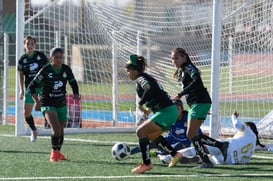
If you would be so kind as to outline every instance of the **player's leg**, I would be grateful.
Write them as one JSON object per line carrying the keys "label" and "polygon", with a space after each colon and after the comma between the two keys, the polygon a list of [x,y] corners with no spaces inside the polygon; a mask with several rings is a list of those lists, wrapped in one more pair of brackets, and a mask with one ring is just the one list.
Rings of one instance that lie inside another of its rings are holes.
{"label": "player's leg", "polygon": [[199,134],[198,136],[198,131],[203,121],[202,120],[194,119],[190,119],[188,122],[188,132],[187,134],[188,136],[191,140],[194,147],[197,153],[200,157],[204,163],[204,164],[199,167],[213,167],[213,165],[210,161],[208,157],[206,149],[203,144],[201,140],[201,136]]}
{"label": "player's leg", "polygon": [[160,148],[165,152],[169,153],[172,157],[171,161],[170,162],[169,167],[171,167],[175,166],[182,156],[181,154],[177,152],[167,140],[161,135],[163,131],[169,130],[171,126],[176,120],[178,115],[178,111],[175,105],[171,106],[170,106],[157,112],[150,118],[155,124],[156,125],[158,125],[161,129],[160,128],[161,133],[159,132],[153,132],[155,133],[149,135],[150,139]]}
{"label": "player's leg", "polygon": [[151,132],[155,132],[159,130],[161,128],[156,128],[160,126],[154,124],[151,120],[147,119],[149,120],[146,121],[137,128],[136,133],[139,139],[139,146],[141,153],[143,163],[142,163],[135,168],[131,170],[131,172],[136,173],[143,173],[153,168],[149,152],[149,147],[150,141],[148,137],[148,136]]}
{"label": "player's leg", "polygon": [[207,145],[216,147],[220,149],[222,153],[223,157],[223,161],[225,161],[227,157],[227,152],[229,144],[229,142],[225,141],[226,142],[221,142],[205,135],[201,135],[201,139],[202,143],[206,144]]}
{"label": "player's leg", "polygon": [[[38,133],[37,129],[35,125],[34,119],[32,115],[32,111],[34,104],[34,99],[33,101],[32,97],[29,92],[26,92],[24,98],[24,114],[25,120],[29,126],[31,130],[31,133],[30,140],[33,142],[37,139]],[[37,89],[36,92],[38,91]]]}
{"label": "player's leg", "polygon": [[213,167],[213,165],[209,159],[208,154],[207,156],[207,151],[204,145],[203,146],[202,138],[199,134],[199,130],[202,124],[206,117],[207,113],[209,110],[211,105],[209,104],[192,104],[190,107],[188,117],[188,126],[187,135],[188,137],[191,141],[197,153],[200,157],[202,160],[204,164],[201,165],[195,168],[209,168]]}
{"label": "player's leg", "polygon": [[48,106],[50,107],[43,107],[41,108],[43,113],[49,124],[52,130],[51,141],[52,151],[51,149],[50,160],[51,162],[55,162],[59,160],[59,154],[60,144],[62,144],[63,131],[62,126],[59,121],[58,118],[58,116],[56,108],[52,107]]}
{"label": "player's leg", "polygon": [[59,142],[57,150],[59,151],[58,156],[60,160],[67,160],[65,156],[61,153],[61,149],[64,141],[64,129],[66,125],[67,121],[67,108],[66,106],[62,106],[64,107],[57,108],[57,112],[58,118],[60,125],[61,133],[60,135]]}

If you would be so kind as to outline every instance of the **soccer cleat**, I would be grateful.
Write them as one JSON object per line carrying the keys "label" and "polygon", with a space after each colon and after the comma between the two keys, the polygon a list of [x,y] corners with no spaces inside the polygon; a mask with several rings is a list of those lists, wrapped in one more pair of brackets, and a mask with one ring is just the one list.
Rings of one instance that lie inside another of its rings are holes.
{"label": "soccer cleat", "polygon": [[200,160],[198,156],[195,156],[190,158],[188,157],[183,157],[178,161],[183,164],[196,163],[200,161],[198,160]]}
{"label": "soccer cleat", "polygon": [[36,140],[38,135],[38,131],[36,129],[35,131],[31,131],[31,135],[30,138],[31,142],[35,142],[35,140]]}
{"label": "soccer cleat", "polygon": [[67,160],[67,159],[59,150],[58,152],[58,159],[61,160]]}
{"label": "soccer cleat", "polygon": [[171,155],[159,155],[161,154],[157,155],[157,156],[163,165],[164,164],[169,164],[171,160],[172,156],[171,158]]}
{"label": "soccer cleat", "polygon": [[150,156],[157,156],[157,149],[151,149],[149,153],[150,153]]}
{"label": "soccer cleat", "polygon": [[55,150],[52,150],[50,156],[50,161],[53,162],[57,162],[59,158],[59,152]]}
{"label": "soccer cleat", "polygon": [[135,168],[130,171],[133,173],[143,173],[152,169],[153,167],[152,163],[148,164],[150,165],[142,164],[140,164]]}
{"label": "soccer cleat", "polygon": [[211,163],[204,163],[196,167],[194,167],[194,169],[205,168],[212,168],[215,166]]}
{"label": "soccer cleat", "polygon": [[174,157],[173,156],[168,166],[170,168],[175,166],[182,157],[182,154],[178,152],[177,152]]}
{"label": "soccer cleat", "polygon": [[220,150],[221,150],[223,157],[223,161],[225,162],[227,158],[227,154],[228,150],[229,142],[224,142],[223,145]]}

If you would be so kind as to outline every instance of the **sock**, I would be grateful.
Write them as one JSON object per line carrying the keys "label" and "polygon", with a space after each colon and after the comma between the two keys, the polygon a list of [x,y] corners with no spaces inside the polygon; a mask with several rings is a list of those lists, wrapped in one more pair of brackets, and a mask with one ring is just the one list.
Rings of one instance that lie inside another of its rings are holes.
{"label": "sock", "polygon": [[143,163],[147,165],[149,165],[151,162],[149,150],[149,144],[150,142],[148,138],[147,137],[139,139],[139,144],[142,155]]}
{"label": "sock", "polygon": [[141,147],[137,146],[133,148],[132,147],[130,154],[132,155],[137,153],[140,152],[140,148]]}
{"label": "sock", "polygon": [[197,153],[200,157],[204,163],[211,163],[206,152],[206,150],[203,144],[202,143],[201,139],[202,139],[200,135],[198,135],[191,139],[192,143],[194,146]]}
{"label": "sock", "polygon": [[208,145],[220,148],[223,146],[223,143],[212,138],[202,134],[201,136],[200,134],[202,143]]}
{"label": "sock", "polygon": [[51,138],[52,149],[56,151],[59,151],[60,146],[59,145],[60,141],[60,137],[58,136],[56,136],[52,135]]}
{"label": "sock", "polygon": [[177,152],[166,140],[163,136],[160,136],[154,141],[157,146],[163,150],[169,153],[173,156],[175,156],[175,155]]}
{"label": "sock", "polygon": [[58,145],[57,150],[60,151],[64,140],[64,136],[63,135],[59,137],[58,141]]}
{"label": "sock", "polygon": [[35,126],[34,120],[32,115],[30,115],[30,116],[25,118],[25,119],[27,123],[31,129],[32,131],[36,131],[37,129]]}

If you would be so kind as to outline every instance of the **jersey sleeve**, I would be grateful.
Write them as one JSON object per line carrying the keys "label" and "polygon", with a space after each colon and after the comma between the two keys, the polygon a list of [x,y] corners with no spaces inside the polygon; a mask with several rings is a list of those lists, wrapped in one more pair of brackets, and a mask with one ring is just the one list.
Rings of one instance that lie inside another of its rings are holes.
{"label": "jersey sleeve", "polygon": [[23,63],[22,62],[23,56],[21,56],[18,61],[18,63],[17,70],[21,72],[23,71]]}
{"label": "jersey sleeve", "polygon": [[66,66],[68,78],[68,81],[72,89],[74,95],[75,94],[79,94],[79,89],[78,84],[73,73],[71,68],[68,66]]}
{"label": "jersey sleeve", "polygon": [[148,101],[148,100],[151,96],[153,92],[153,88],[150,84],[148,80],[147,80],[143,77],[139,77],[137,80],[137,84],[139,84],[144,91],[142,96],[139,101],[139,105],[142,105]]}
{"label": "jersey sleeve", "polygon": [[239,120],[238,119],[234,114],[232,114],[231,119],[232,119],[232,123],[235,129],[240,130],[238,131],[243,131],[245,128],[244,124]]}
{"label": "jersey sleeve", "polygon": [[182,96],[187,94],[193,89],[195,89],[196,85],[199,82],[197,81],[201,81],[200,73],[193,66],[189,64],[189,65],[185,67],[184,73],[189,75],[190,76],[192,80],[190,84],[183,88],[183,89],[178,95],[179,97],[183,97]]}

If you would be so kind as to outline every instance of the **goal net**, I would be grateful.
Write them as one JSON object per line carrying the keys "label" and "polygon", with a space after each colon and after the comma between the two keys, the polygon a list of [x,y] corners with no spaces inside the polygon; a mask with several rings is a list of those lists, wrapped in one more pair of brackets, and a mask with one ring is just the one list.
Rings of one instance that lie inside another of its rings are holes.
{"label": "goal net", "polygon": [[[113,1],[91,0],[73,1],[69,0],[37,1],[25,1],[23,36],[32,35],[37,38],[37,49],[49,55],[49,50],[56,45],[65,48],[66,63],[71,66],[80,86],[83,128],[74,130],[80,132],[87,129],[91,132],[100,128],[119,128],[119,130],[129,130],[135,127],[137,119],[135,87],[134,82],[130,81],[124,67],[129,55],[133,53],[144,55],[148,59],[149,73],[159,80],[165,89],[171,96],[176,95],[180,89],[177,83],[172,77],[174,69],[170,59],[170,50],[176,47],[182,47],[187,50],[192,60],[201,71],[204,82],[210,93],[219,91],[218,102],[212,102],[220,108],[218,113],[221,133],[232,133],[230,115],[236,109],[240,114],[240,118],[244,121],[253,121],[257,123],[273,109],[272,97],[273,89],[272,83],[273,77],[272,56],[272,30],[273,12],[271,0],[223,0],[218,8],[222,9],[219,14],[214,14],[212,0],[184,0],[180,1],[174,0],[137,0]],[[216,51],[212,49],[212,30],[217,24],[213,25],[213,16],[221,17],[220,51],[219,49],[220,59],[215,61],[219,62],[219,90],[212,90],[212,54]],[[210,115],[204,123],[204,129],[208,128]],[[67,92],[72,93],[69,87]]]}

